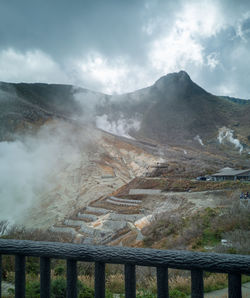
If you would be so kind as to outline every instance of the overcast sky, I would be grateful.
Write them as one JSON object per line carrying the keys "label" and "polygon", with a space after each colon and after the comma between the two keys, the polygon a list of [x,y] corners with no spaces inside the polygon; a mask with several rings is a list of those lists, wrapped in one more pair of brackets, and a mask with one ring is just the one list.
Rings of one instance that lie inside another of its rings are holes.
{"label": "overcast sky", "polygon": [[187,71],[193,80],[210,92],[216,94],[233,96],[250,99],[250,0],[236,0],[192,1],[171,0],[97,0],[0,0],[0,80],[12,82],[31,82],[70,83],[90,89],[110,93],[120,93],[127,92],[153,84],[158,78],[168,73],[178,71],[182,69]]}

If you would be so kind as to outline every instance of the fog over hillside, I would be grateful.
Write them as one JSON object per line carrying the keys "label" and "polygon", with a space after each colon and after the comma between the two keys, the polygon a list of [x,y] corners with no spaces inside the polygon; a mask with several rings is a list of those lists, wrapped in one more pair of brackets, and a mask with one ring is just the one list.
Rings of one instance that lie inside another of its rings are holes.
{"label": "fog over hillside", "polygon": [[0,142],[0,162],[1,166],[0,173],[0,188],[1,206],[0,217],[2,220],[7,219],[13,222],[20,220],[28,211],[29,207],[36,204],[42,193],[47,193],[57,186],[60,182],[60,178],[59,174],[66,168],[82,159],[89,143],[99,136],[92,129],[90,136],[88,127],[80,131],[73,127],[71,127],[65,123],[60,121],[53,123],[53,122],[45,124],[40,127],[35,135],[22,137],[17,135],[15,141],[6,141]]}
{"label": "fog over hillside", "polygon": [[[105,0],[23,0],[0,0],[0,296],[7,297],[18,296],[37,297],[41,296],[64,297],[68,296],[91,297],[97,296],[118,297],[132,296],[145,297],[167,296],[172,297],[188,297],[211,291],[211,298],[217,290],[237,296],[244,295],[250,281],[249,270],[245,264],[250,264],[250,26],[250,0]],[[108,265],[98,263],[100,251],[133,251],[150,259],[150,251],[171,255],[171,250],[177,255],[192,255],[198,265],[197,270],[179,270],[178,260],[167,268],[143,266],[127,267],[123,264],[109,264],[112,258],[106,260]],[[65,251],[70,247],[81,250],[80,259],[92,247],[93,262],[75,262],[65,258]],[[136,283],[127,287],[127,277],[136,275]],[[216,266],[221,252],[225,262]],[[96,276],[102,276],[101,285],[96,284]],[[50,248],[52,259],[44,252]],[[163,274],[169,281],[162,284]],[[7,255],[14,249],[18,255]],[[34,251],[42,257],[32,257]],[[210,266],[202,264],[208,259]],[[24,257],[24,250],[31,252]],[[219,267],[226,270],[217,272]]]}
{"label": "fog over hillside", "polygon": [[[186,156],[188,150],[197,150],[222,156],[224,152],[239,164],[246,167],[248,163],[247,157],[250,151],[249,136],[249,119],[246,112],[250,106],[212,95],[194,83],[186,72],[182,72],[169,74],[159,79],[153,85],[134,92],[111,96],[68,85],[29,84],[0,83],[1,129],[0,156],[0,195],[2,206],[0,213],[0,219],[12,222],[22,222],[22,218],[29,217],[30,208],[41,205],[42,200],[46,200],[46,196],[51,199],[57,197],[57,191],[62,196],[64,204],[78,198],[83,190],[84,181],[83,177],[91,164],[98,169],[100,163],[103,173],[97,171],[94,175],[106,177],[105,171],[115,177],[119,177],[117,186],[121,184],[122,179],[127,182],[137,173],[144,173],[151,162],[144,160],[141,164],[136,156],[130,173],[124,174],[127,170],[128,163],[132,162],[131,157],[125,163],[126,157],[121,157],[122,152],[115,143],[113,150],[117,150],[117,154],[105,152],[108,145],[104,132],[123,138],[125,142],[134,142],[135,145],[152,144],[145,150],[153,154],[152,160],[168,159],[167,147],[178,146]],[[111,164],[120,159],[125,161],[123,166]],[[106,160],[105,154],[111,154],[110,161]],[[72,209],[74,205],[68,205],[68,212]],[[61,181],[69,185],[62,186]],[[79,170],[82,174],[78,175]]]}

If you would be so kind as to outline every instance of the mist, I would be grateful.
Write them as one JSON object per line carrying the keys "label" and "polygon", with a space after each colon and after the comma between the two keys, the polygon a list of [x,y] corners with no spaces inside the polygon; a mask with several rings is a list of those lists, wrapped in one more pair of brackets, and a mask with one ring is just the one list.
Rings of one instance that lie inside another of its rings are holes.
{"label": "mist", "polygon": [[95,123],[96,107],[101,104],[105,104],[105,95],[101,93],[99,93],[85,89],[82,90],[78,88],[75,88],[74,99],[78,104],[79,102],[82,112],[80,116],[73,116],[73,118],[82,123],[90,123],[90,121],[93,125]]}
{"label": "mist", "polygon": [[[88,160],[88,146],[99,138],[99,133],[96,128],[109,132],[116,135],[132,138],[129,133],[140,128],[140,122],[135,119],[126,119],[122,114],[117,121],[111,121],[106,114],[97,115],[96,106],[105,106],[106,95],[79,88],[74,89],[74,100],[80,104],[78,113],[74,113],[63,120],[49,120],[39,128],[35,127],[35,130],[20,130],[20,133],[11,134],[11,141],[6,141],[0,142],[0,221],[5,220],[12,224],[22,222],[24,218],[29,218],[31,208],[38,208],[43,198],[49,197],[49,193],[56,189],[66,174],[68,168],[79,168],[80,164],[83,160]],[[11,98],[15,98],[18,103],[19,99],[16,95],[13,89],[10,94],[6,93]],[[0,98],[7,101],[8,97],[4,94]]]}
{"label": "mist", "polygon": [[140,128],[140,121],[136,119],[125,119],[125,117],[121,116],[117,121],[113,120],[113,121],[108,118],[108,115],[104,114],[96,117],[96,124],[97,128],[101,129],[110,133],[120,136],[132,139],[133,137],[129,135],[130,131],[138,131]]}
{"label": "mist", "polygon": [[0,220],[6,220],[10,223],[15,223],[23,219],[29,212],[29,208],[38,205],[43,194],[47,193],[57,186],[59,182],[60,173],[69,166],[79,161],[83,154],[85,154],[85,149],[90,141],[97,136],[94,133],[88,134],[88,128],[83,129],[72,124],[60,121],[53,121],[50,123],[43,125],[35,136],[26,136],[24,137],[16,136],[16,141],[12,142],[0,142],[0,206]]}
{"label": "mist", "polygon": [[199,135],[196,135],[194,139],[194,140],[198,141],[201,146],[204,146],[204,144],[202,140]]}
{"label": "mist", "polygon": [[106,105],[114,105],[118,103],[124,103],[124,98],[117,96],[111,96],[100,93],[93,92],[89,90],[80,91],[80,93],[77,89],[74,98],[80,105],[83,112],[82,116],[77,116],[76,120],[83,124],[90,123],[99,129],[110,133],[115,135],[133,139],[133,138],[129,133],[137,131],[140,129],[140,120],[138,115],[133,117],[126,117],[123,113],[119,112],[116,113],[114,119],[111,119],[111,116],[99,111],[108,106]]}
{"label": "mist", "polygon": [[242,153],[243,149],[243,146],[238,139],[233,136],[234,131],[228,128],[224,127],[222,127],[219,131],[218,137],[217,138],[221,144],[225,142],[226,141],[234,145],[235,147],[235,148],[239,149],[239,153]]}

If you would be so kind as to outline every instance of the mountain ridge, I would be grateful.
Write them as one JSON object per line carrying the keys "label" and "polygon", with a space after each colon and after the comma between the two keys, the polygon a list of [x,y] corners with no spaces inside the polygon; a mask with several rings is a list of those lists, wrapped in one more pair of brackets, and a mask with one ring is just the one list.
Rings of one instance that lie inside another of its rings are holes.
{"label": "mountain ridge", "polygon": [[0,132],[1,140],[8,139],[15,131],[26,130],[28,126],[40,125],[52,117],[63,118],[83,118],[90,115],[88,107],[91,101],[93,118],[106,115],[108,124],[117,125],[121,119],[125,122],[136,120],[140,125],[139,129],[131,129],[127,132],[133,137],[151,139],[158,142],[182,145],[201,146],[194,140],[198,135],[206,145],[216,143],[219,129],[223,127],[234,130],[236,135],[242,140],[244,144],[249,145],[250,133],[248,129],[250,122],[247,116],[250,111],[250,105],[246,104],[243,106],[239,101],[213,95],[196,84],[184,70],[177,73],[171,73],[161,77],[151,86],[132,92],[119,95],[109,95],[70,85],[35,83],[10,83],[0,82],[0,106],[1,110],[0,119],[1,128]]}
{"label": "mountain ridge", "polygon": [[[59,233],[70,233],[76,243],[112,243],[119,240],[122,245],[131,244],[131,239],[126,243],[125,238],[138,235],[142,237],[140,230],[135,235],[135,229],[125,224],[129,217],[134,226],[137,219],[164,209],[179,213],[178,205],[189,202],[191,209],[195,208],[216,207],[221,204],[216,190],[212,193],[203,182],[192,181],[197,176],[209,175],[224,167],[230,167],[238,169],[250,167],[249,153],[250,141],[248,107],[211,94],[193,82],[186,72],[165,75],[149,87],[121,95],[110,96],[70,85],[46,84],[0,84],[0,142],[1,148],[2,177],[6,176],[9,183],[2,182],[1,195],[3,206],[2,217],[12,219],[26,227],[47,229]],[[195,195],[192,186],[193,182],[205,187],[206,191]],[[224,188],[229,186],[222,184],[221,201],[224,201],[230,191],[224,192]],[[133,189],[140,192],[144,189],[145,194],[139,197],[133,195]],[[155,192],[155,188],[162,190],[161,197],[158,192],[154,197],[147,192]],[[214,182],[210,182],[210,188],[216,188]],[[8,208],[9,202],[16,208]],[[109,214],[98,214],[103,210]],[[122,238],[120,233],[126,233]],[[100,129],[94,128],[93,123]]]}

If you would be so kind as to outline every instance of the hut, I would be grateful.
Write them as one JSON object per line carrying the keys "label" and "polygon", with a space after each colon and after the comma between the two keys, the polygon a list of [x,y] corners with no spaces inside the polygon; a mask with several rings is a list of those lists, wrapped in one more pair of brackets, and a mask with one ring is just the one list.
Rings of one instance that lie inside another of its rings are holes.
{"label": "hut", "polygon": [[217,181],[234,180],[234,181],[239,180],[246,181],[250,181],[250,169],[240,170],[236,170],[232,168],[227,167],[222,169],[218,172],[210,176],[214,179],[213,180]]}

